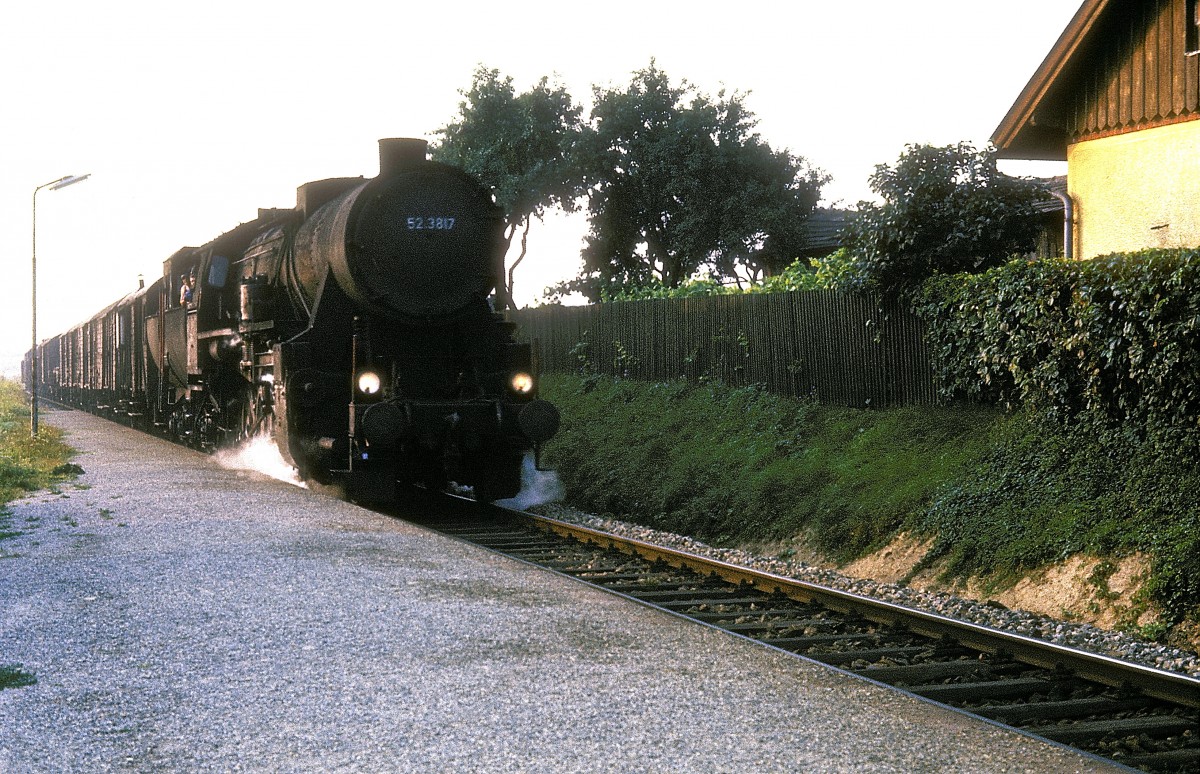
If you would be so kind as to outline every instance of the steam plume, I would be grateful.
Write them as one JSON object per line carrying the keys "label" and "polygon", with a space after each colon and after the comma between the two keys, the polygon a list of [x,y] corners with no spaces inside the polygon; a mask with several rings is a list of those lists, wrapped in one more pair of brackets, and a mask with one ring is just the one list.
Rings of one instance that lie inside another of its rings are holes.
{"label": "steam plume", "polygon": [[304,488],[305,484],[299,477],[295,468],[286,462],[272,438],[268,435],[258,435],[233,448],[221,450],[214,455],[214,459],[223,467],[231,469],[254,470],[276,479]]}
{"label": "steam plume", "polygon": [[513,498],[497,501],[496,505],[517,510],[524,510],[531,507],[561,500],[564,496],[564,490],[556,472],[536,469],[533,453],[527,453],[524,458],[521,475],[521,491]]}

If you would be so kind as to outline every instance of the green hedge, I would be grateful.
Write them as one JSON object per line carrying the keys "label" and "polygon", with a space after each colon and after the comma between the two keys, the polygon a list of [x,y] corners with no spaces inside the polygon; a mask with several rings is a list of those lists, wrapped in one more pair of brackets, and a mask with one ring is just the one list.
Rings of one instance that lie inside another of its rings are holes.
{"label": "green hedge", "polygon": [[1014,262],[979,275],[957,275],[937,278],[926,284],[917,307],[930,323],[931,353],[943,397],[1023,406],[1052,419],[1134,429],[1139,437],[1166,440],[1170,445],[1195,439],[1200,409],[1200,250],[1161,250],[1078,261],[1051,260]]}
{"label": "green hedge", "polygon": [[999,572],[1033,567],[1083,551],[1101,555],[1146,551],[1154,563],[1149,591],[1173,622],[1197,608],[1200,582],[1200,249],[1115,254],[1087,261],[1019,260],[979,275],[942,276],[925,283],[917,309],[928,321],[931,356],[942,397],[1019,407],[1020,423],[999,439],[974,473],[944,490],[921,519],[924,530],[938,536],[933,556],[949,556],[952,573],[987,567]]}

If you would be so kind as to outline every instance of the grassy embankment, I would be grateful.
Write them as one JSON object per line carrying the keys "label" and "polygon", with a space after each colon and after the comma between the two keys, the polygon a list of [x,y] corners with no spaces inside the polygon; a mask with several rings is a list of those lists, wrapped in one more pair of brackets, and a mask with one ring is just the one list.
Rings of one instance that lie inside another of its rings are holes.
{"label": "grassy embankment", "polygon": [[[692,536],[717,545],[801,544],[841,563],[868,554],[904,532],[934,540],[925,562],[935,562],[947,578],[981,577],[1000,588],[1030,571],[1076,554],[1108,558],[1141,551],[1152,559],[1152,573],[1145,592],[1164,612],[1168,624],[1196,618],[1200,602],[1200,471],[1177,460],[1159,459],[1133,445],[1106,449],[1082,431],[1052,427],[1026,417],[983,408],[905,408],[869,411],[829,407],[767,394],[755,389],[679,383],[645,384],[594,377],[548,377],[542,393],[562,408],[564,428],[547,449],[547,461],[559,469],[572,506]],[[1105,586],[1104,570],[1092,582]],[[1164,634],[1165,625],[1142,634]]]}
{"label": "grassy embankment", "polygon": [[[24,530],[21,525],[14,525],[12,512],[5,505],[12,500],[29,492],[45,488],[77,474],[78,469],[68,461],[74,451],[63,442],[61,430],[41,425],[37,439],[30,436],[30,412],[22,388],[18,383],[0,377],[0,546],[6,540],[20,535]],[[21,687],[36,683],[36,677],[16,665],[0,665],[0,689]],[[10,558],[0,547],[0,561]]]}

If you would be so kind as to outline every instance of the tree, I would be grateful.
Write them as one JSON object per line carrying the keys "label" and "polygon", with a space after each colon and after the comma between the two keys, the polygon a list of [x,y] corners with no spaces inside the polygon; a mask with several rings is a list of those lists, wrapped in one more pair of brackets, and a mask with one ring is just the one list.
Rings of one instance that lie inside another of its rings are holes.
{"label": "tree", "polygon": [[443,139],[433,150],[433,158],[464,168],[492,189],[506,216],[505,236],[506,252],[518,230],[521,234],[519,256],[509,264],[501,303],[511,304],[515,270],[526,256],[532,219],[541,219],[548,208],[559,207],[568,212],[576,210],[583,193],[581,176],[574,166],[575,150],[582,131],[582,111],[562,86],[551,84],[545,76],[529,91],[517,95],[511,77],[501,77],[498,70],[480,67],[475,71],[471,88],[463,94],[458,120],[438,130]]}
{"label": "tree", "polygon": [[914,286],[936,273],[981,272],[1034,248],[1038,227],[1033,204],[1044,195],[1035,183],[1001,174],[997,169],[994,149],[977,150],[967,142],[948,146],[908,145],[894,166],[878,165],[870,180],[871,189],[882,198],[882,203],[860,202],[858,213],[847,226],[842,238],[855,264],[851,286],[892,295]]}
{"label": "tree", "polygon": [[817,203],[826,176],[787,152],[773,151],[753,130],[755,122],[740,93],[710,99],[685,82],[676,85],[652,62],[647,69],[636,72],[626,90],[595,88],[591,130],[585,134],[585,179],[588,186],[590,231],[583,254],[584,264],[580,278],[568,286],[594,299],[603,294],[656,281],[674,288],[705,266],[717,278],[736,278],[740,269],[752,278],[778,272],[791,263],[804,235],[804,222]]}

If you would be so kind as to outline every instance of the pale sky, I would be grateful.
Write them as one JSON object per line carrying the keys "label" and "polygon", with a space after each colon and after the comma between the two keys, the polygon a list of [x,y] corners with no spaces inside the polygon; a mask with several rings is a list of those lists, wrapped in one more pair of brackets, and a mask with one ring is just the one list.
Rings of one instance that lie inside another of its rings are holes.
{"label": "pale sky", "polygon": [[[427,137],[453,119],[476,65],[499,69],[523,91],[544,75],[556,76],[578,100],[588,105],[594,85],[622,87],[652,59],[675,80],[686,79],[714,97],[721,88],[746,92],[761,135],[776,149],[787,148],[833,176],[824,203],[849,206],[871,195],[866,182],[876,164],[894,162],[907,143],[985,142],[1080,5],[1080,0],[918,0],[682,2],[442,2],[212,0],[202,3],[126,0],[42,0],[10,4],[0,31],[0,100],[5,116],[0,132],[0,373],[16,375],[20,356],[29,348],[33,190],[65,175],[93,175],[81,184],[37,194],[38,338],[60,333],[136,289],[139,272],[152,282],[176,248],[202,244],[256,215],[258,207],[294,207],[296,187],[312,179],[377,174],[377,139],[385,137]],[[556,216],[530,233],[530,256],[517,272],[517,302],[533,303],[546,285],[576,276],[584,222]],[[1065,168],[1011,165],[1013,174],[1061,174]]]}

